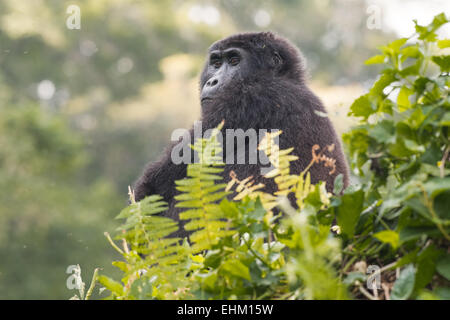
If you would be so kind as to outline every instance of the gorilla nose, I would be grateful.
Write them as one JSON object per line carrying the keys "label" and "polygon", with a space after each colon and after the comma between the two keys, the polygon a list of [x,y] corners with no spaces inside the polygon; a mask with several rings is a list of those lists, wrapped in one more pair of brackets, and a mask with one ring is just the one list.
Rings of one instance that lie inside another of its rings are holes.
{"label": "gorilla nose", "polygon": [[213,79],[209,79],[206,83],[206,86],[213,87],[217,85],[218,83],[218,79],[216,78],[211,78]]}
{"label": "gorilla nose", "polygon": [[219,82],[219,78],[217,77],[212,77],[206,82],[202,90],[201,94],[201,98],[202,100],[207,99],[213,99],[217,92],[220,88],[221,84]]}

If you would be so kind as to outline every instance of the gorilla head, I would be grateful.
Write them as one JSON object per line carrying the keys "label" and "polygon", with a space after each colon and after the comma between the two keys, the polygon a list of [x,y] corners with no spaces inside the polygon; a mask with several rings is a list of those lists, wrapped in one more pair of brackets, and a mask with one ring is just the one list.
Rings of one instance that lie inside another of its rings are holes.
{"label": "gorilla head", "polygon": [[210,48],[206,64],[200,82],[202,104],[212,102],[221,98],[229,99],[229,93],[247,93],[246,88],[261,84],[267,84],[273,81],[287,81],[300,84],[303,82],[303,67],[299,51],[284,39],[277,37],[271,33],[248,33],[235,35],[215,43]]}
{"label": "gorilla head", "polygon": [[[237,34],[217,42],[210,47],[204,68],[200,78],[200,96],[202,108],[202,123],[216,122],[212,126],[218,125],[220,119],[225,119],[225,128],[260,129],[267,128],[266,125],[270,124],[272,128],[280,128],[280,121],[273,118],[273,113],[283,113],[293,111],[291,103],[304,87],[304,74],[303,59],[298,49],[286,40],[270,32]],[[280,110],[282,105],[285,110]]]}

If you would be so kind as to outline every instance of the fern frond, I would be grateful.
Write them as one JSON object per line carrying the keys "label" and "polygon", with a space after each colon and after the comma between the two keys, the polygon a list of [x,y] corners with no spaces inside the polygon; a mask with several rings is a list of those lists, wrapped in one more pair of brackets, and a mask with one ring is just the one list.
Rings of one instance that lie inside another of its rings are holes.
{"label": "fern frond", "polygon": [[217,136],[223,126],[223,121],[211,134],[210,138],[205,138],[197,139],[192,147],[199,155],[199,163],[189,164],[187,170],[187,178],[182,180],[176,181],[177,189],[182,192],[174,198],[179,201],[175,206],[190,209],[180,213],[180,219],[189,221],[184,225],[185,230],[194,232],[190,235],[190,240],[192,244],[192,249],[194,253],[210,249],[223,238],[236,233],[231,228],[230,223],[226,218],[225,214],[221,209],[218,202],[226,197],[228,193],[225,189],[226,184],[215,182],[223,180],[222,175],[224,163],[221,156],[222,146],[218,141]]}
{"label": "fern frond", "polygon": [[226,191],[231,190],[235,185],[236,196],[232,199],[235,201],[239,201],[246,197],[248,197],[253,200],[259,198],[264,208],[268,211],[272,209],[277,205],[276,201],[276,197],[268,193],[263,192],[262,189],[266,186],[262,183],[255,184],[252,176],[248,177],[243,180],[239,180],[235,172],[231,170],[230,175],[231,181],[227,184]]}
{"label": "fern frond", "polygon": [[290,162],[298,159],[298,157],[290,154],[293,150],[292,148],[281,150],[275,140],[275,138],[281,134],[281,131],[266,133],[265,137],[260,142],[257,148],[265,153],[274,169],[263,176],[266,178],[273,178],[279,189],[272,195],[261,190],[265,185],[261,183],[255,185],[252,177],[248,177],[240,181],[234,172],[230,172],[230,176],[231,180],[228,184],[226,190],[230,190],[235,186],[235,192],[238,194],[232,199],[236,201],[240,200],[247,196],[252,199],[260,198],[261,202],[266,210],[269,211],[278,205],[277,200],[278,196],[286,196],[290,193],[295,192],[300,177],[295,175],[290,175]]}
{"label": "fern frond", "polygon": [[133,194],[130,190],[131,205],[124,209],[116,218],[126,220],[122,226],[118,228],[121,232],[117,239],[125,239],[130,248],[122,252],[128,263],[116,263],[116,265],[126,273],[121,282],[125,284],[123,294],[129,298],[132,297],[133,286],[148,285],[151,280],[152,296],[157,298],[159,292],[167,296],[176,291],[184,283],[187,271],[186,266],[190,248],[180,244],[180,238],[166,238],[179,229],[178,223],[171,219],[157,214],[167,210],[167,203],[163,201],[160,195],[151,195],[138,202],[134,201]]}
{"label": "fern frond", "polygon": [[281,150],[274,140],[282,132],[280,131],[273,133],[266,133],[266,136],[262,139],[258,148],[264,151],[274,169],[269,172],[264,176],[267,178],[273,178],[278,187],[278,191],[274,193],[277,196],[286,196],[294,191],[299,181],[299,176],[290,174],[290,162],[298,159],[298,157],[290,154],[293,150],[293,148]]}
{"label": "fern frond", "polygon": [[161,196],[157,195],[151,195],[138,202],[133,203],[123,210],[121,212],[115,219],[126,219],[125,223],[118,228],[122,233],[119,238],[125,238],[127,242],[139,252],[141,248],[141,244],[147,244],[156,239],[165,237],[178,230],[177,223],[171,219],[155,215],[167,210],[167,203],[163,201]]}
{"label": "fern frond", "polygon": [[302,172],[299,176],[298,182],[295,188],[295,197],[297,205],[300,210],[304,208],[304,200],[310,193],[314,191],[314,185],[311,184],[310,173],[308,172],[310,171],[306,172],[306,178],[304,172]]}
{"label": "fern frond", "polygon": [[[271,163],[275,168],[264,176],[267,178],[273,178],[278,187],[278,191],[274,193],[277,196],[287,196],[291,193],[295,194],[296,202],[300,210],[304,208],[304,200],[310,193],[314,191],[315,186],[311,184],[311,179],[309,169],[315,164],[324,163],[324,167],[331,167],[330,175],[334,173],[336,169],[335,164],[335,159],[325,156],[324,153],[327,149],[331,153],[334,149],[334,144],[327,146],[321,150],[319,145],[312,146],[312,160],[304,170],[298,175],[294,175],[290,174],[290,162],[298,159],[298,157],[290,154],[293,150],[292,148],[281,150],[273,139],[281,133],[277,132],[274,134],[268,132],[261,142],[259,148],[265,152]],[[325,202],[329,197],[325,191],[321,190],[321,198],[323,196]]]}

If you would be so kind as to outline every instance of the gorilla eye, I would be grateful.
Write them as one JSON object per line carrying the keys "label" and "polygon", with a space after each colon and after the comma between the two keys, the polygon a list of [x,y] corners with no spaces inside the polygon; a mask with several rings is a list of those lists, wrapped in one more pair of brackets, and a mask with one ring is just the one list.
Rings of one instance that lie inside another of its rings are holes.
{"label": "gorilla eye", "polygon": [[219,60],[216,60],[212,62],[212,64],[215,68],[219,68],[222,64],[223,63]]}
{"label": "gorilla eye", "polygon": [[236,56],[234,56],[229,59],[229,64],[233,66],[237,65],[240,61],[240,58]]}

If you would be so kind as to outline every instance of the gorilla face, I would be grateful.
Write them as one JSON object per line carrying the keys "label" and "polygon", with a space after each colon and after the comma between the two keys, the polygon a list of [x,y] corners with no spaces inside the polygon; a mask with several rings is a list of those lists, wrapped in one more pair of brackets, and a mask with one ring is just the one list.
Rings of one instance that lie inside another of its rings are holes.
{"label": "gorilla face", "polygon": [[202,84],[200,97],[202,104],[216,100],[226,92],[230,92],[238,84],[242,82],[249,69],[249,59],[250,57],[247,51],[241,48],[235,47],[231,47],[223,50],[211,50],[209,53],[209,58],[203,74]]}
{"label": "gorilla face", "polygon": [[232,115],[223,113],[231,109],[235,110],[240,106],[247,106],[254,109],[265,99],[272,101],[274,96],[279,96],[278,91],[284,91],[286,87],[301,86],[303,82],[303,66],[300,52],[286,40],[270,33],[247,33],[234,35],[216,42],[210,47],[206,61],[200,80],[200,97],[203,115],[207,116],[213,110],[216,117],[220,115],[229,119]]}

